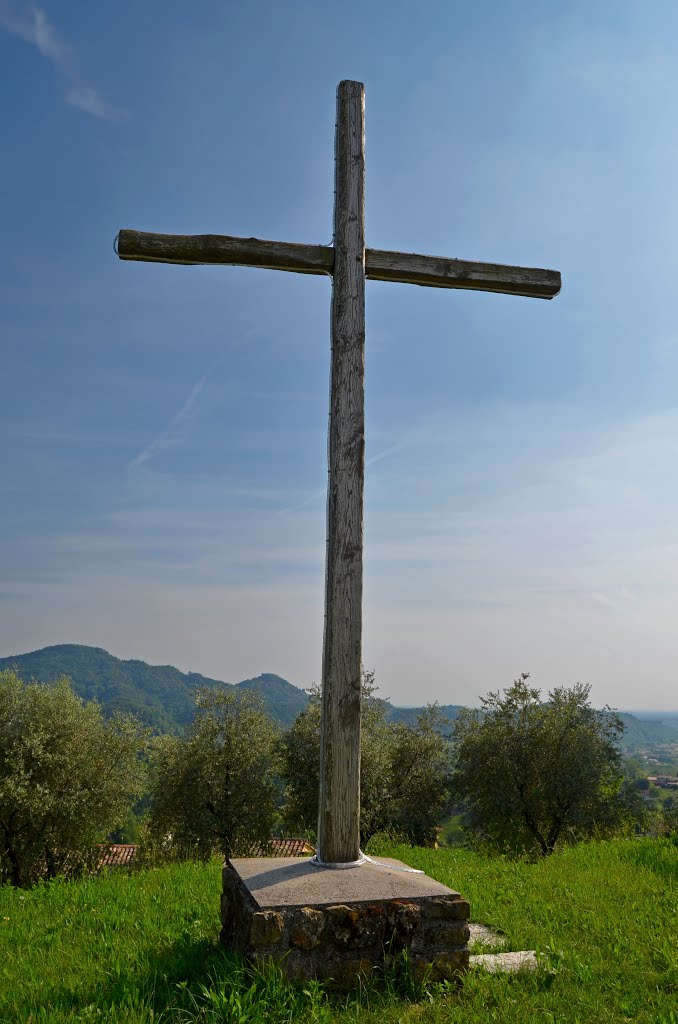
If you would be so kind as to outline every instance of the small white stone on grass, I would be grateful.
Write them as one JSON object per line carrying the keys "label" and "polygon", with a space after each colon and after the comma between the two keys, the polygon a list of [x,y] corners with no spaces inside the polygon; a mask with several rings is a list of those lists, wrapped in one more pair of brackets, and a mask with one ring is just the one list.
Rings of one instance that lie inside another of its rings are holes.
{"label": "small white stone on grass", "polygon": [[478,954],[470,956],[470,967],[479,967],[489,972],[516,972],[522,969],[535,970],[538,966],[536,952],[531,950],[510,952],[490,954]]}
{"label": "small white stone on grass", "polygon": [[472,922],[469,926],[470,931],[469,944],[475,944],[483,946],[504,946],[506,942],[506,938],[486,925]]}

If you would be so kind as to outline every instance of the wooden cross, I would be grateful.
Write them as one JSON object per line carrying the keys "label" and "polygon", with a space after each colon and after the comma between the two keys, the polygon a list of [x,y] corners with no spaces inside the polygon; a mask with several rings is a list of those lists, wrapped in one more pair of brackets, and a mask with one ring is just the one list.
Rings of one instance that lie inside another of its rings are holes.
{"label": "wooden cross", "polygon": [[550,299],[560,291],[561,280],[558,272],[364,248],[364,87],[361,82],[343,81],[338,86],[335,146],[335,197],[333,246],[319,246],[216,235],[181,236],[122,230],[116,244],[120,259],[183,264],[229,264],[332,276],[331,331],[331,375],[324,643],[323,647],[321,753],[318,837],[318,861],[329,864],[359,862],[361,653],[364,455],[364,389],[365,279],[496,292]]}

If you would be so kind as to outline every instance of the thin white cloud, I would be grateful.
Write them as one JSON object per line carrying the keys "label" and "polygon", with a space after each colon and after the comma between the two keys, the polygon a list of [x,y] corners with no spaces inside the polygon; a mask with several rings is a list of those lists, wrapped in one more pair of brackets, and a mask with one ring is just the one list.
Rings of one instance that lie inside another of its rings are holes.
{"label": "thin white cloud", "polygon": [[147,462],[158,452],[176,443],[175,433],[178,426],[191,414],[196,402],[206,383],[208,374],[206,374],[196,382],[184,403],[179,410],[172,418],[160,434],[141,450],[127,465],[130,470],[137,468]]}
{"label": "thin white cloud", "polygon": [[37,8],[33,8],[34,24],[34,31],[35,43],[38,47],[41,53],[48,58],[58,62],[64,60],[64,49],[63,45],[56,37],[53,27],[50,25],[44,12]]}
{"label": "thin white cloud", "polygon": [[79,109],[96,117],[108,120],[117,120],[124,114],[122,110],[106,102],[95,89],[88,86],[79,86],[70,90],[66,96],[66,102]]}
{"label": "thin white cloud", "polygon": [[4,2],[0,6],[0,26],[6,31],[17,36],[37,48],[42,55],[58,64],[66,59],[64,46],[56,37],[53,29],[49,24],[43,11],[33,7],[29,13],[19,14],[10,10]]}
{"label": "thin white cloud", "polygon": [[10,9],[7,4],[0,0],[0,28],[35,47],[41,55],[51,62],[66,83],[65,99],[67,103],[97,118],[108,120],[115,120],[126,114],[123,110],[106,101],[95,88],[84,83],[74,65],[69,47],[59,37],[43,10],[37,7],[25,8],[18,12]]}

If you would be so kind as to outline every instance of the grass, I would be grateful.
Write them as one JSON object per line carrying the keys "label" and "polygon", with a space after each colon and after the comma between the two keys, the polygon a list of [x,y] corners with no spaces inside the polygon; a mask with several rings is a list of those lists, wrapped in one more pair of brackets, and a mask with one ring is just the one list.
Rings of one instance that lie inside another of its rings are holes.
{"label": "grass", "polygon": [[465,832],[462,824],[463,814],[458,812],[442,823],[442,829],[439,838],[440,844],[446,847],[463,846],[465,842]]}
{"label": "grass", "polygon": [[370,852],[395,855],[460,891],[472,902],[473,918],[500,929],[508,937],[507,949],[535,948],[549,954],[548,966],[533,974],[491,975],[472,971],[459,992],[443,986],[413,986],[402,972],[345,998],[327,995],[321,985],[290,986],[273,969],[259,973],[221,950],[218,946],[220,866],[189,863],[68,883],[58,880],[24,892],[0,887],[0,1021],[31,1024],[97,1021],[107,1024],[150,1024],[328,1022],[427,1024],[433,1022],[522,1024],[526,1021],[678,1024],[678,848],[666,840],[642,840],[579,845],[538,863],[479,857],[463,849],[434,851],[392,846]]}

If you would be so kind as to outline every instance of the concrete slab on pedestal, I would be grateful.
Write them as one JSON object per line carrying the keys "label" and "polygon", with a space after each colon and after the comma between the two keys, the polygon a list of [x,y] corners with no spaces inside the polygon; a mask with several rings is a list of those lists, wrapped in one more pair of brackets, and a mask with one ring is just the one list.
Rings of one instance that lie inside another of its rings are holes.
{"label": "concrete slab on pedestal", "polygon": [[350,902],[369,902],[388,899],[409,899],[430,896],[455,896],[460,898],[460,894],[423,874],[411,871],[400,861],[390,858],[379,858],[379,865],[368,862],[356,867],[337,869],[314,865],[309,858],[233,858],[230,863],[259,907],[317,905]]}
{"label": "concrete slab on pedestal", "polygon": [[225,864],[223,875],[222,916],[222,941],[257,963],[274,958],[289,979],[322,978],[341,988],[349,987],[361,977],[383,969],[401,950],[407,950],[410,969],[419,979],[427,974],[434,980],[456,976],[468,967],[469,905],[460,894],[423,874],[402,870],[407,865],[387,857],[351,868],[335,869],[315,865],[303,858],[239,858]]}

